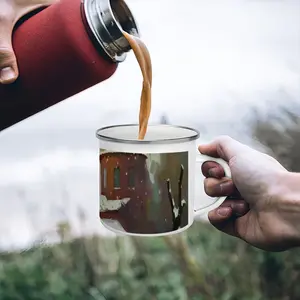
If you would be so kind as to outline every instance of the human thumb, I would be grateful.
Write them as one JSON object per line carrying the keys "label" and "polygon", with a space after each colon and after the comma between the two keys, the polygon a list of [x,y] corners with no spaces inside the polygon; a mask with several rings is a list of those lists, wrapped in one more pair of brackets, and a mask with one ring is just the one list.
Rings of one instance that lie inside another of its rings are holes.
{"label": "human thumb", "polygon": [[239,153],[249,150],[249,147],[235,140],[228,136],[221,136],[217,138],[213,141],[214,142],[205,145],[201,145],[197,148],[202,154],[214,157],[219,157],[223,159],[228,162],[231,159]]}
{"label": "human thumb", "polygon": [[[13,82],[17,79],[18,75],[18,68],[15,54],[13,49],[11,40],[12,30],[11,30],[5,33],[4,36],[0,36],[0,83],[3,84],[8,84]],[[2,31],[1,35],[4,32]]]}

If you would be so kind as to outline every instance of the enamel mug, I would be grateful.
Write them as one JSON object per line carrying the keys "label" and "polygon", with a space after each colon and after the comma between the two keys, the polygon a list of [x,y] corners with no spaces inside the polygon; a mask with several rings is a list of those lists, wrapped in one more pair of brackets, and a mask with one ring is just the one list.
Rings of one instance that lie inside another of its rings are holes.
{"label": "enamel mug", "polygon": [[[99,140],[100,148],[99,154],[100,170],[99,184],[100,198],[100,220],[106,228],[118,234],[145,236],[159,236],[177,233],[185,230],[191,226],[196,216],[218,207],[227,197],[210,198],[209,202],[201,203],[202,195],[198,192],[203,189],[203,176],[201,179],[201,164],[207,161],[213,161],[218,163],[223,167],[226,177],[231,178],[231,173],[228,164],[222,159],[206,156],[199,153],[197,147],[197,142],[200,135],[197,130],[185,127],[161,124],[149,126],[144,140],[138,140],[139,125],[120,125],[105,127],[97,130],[96,135]],[[199,207],[195,207],[195,203],[199,203]]]}

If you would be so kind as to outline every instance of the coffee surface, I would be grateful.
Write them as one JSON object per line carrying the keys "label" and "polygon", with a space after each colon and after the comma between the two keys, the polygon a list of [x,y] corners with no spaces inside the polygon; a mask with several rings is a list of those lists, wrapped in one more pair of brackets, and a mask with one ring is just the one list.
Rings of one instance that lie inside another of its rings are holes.
{"label": "coffee surface", "polygon": [[150,116],[151,108],[151,99],[152,77],[152,67],[151,58],[148,50],[146,46],[140,38],[134,36],[127,33],[127,32],[123,31],[124,36],[130,45],[134,53],[140,67],[142,74],[143,78],[143,82],[141,96],[140,100],[139,123],[139,130],[138,139],[143,140],[147,131],[148,121]]}

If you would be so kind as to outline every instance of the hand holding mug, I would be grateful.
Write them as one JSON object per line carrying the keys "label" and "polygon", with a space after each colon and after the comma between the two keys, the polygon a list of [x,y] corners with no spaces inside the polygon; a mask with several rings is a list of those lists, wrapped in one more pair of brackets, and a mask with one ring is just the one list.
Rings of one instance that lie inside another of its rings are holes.
{"label": "hand holding mug", "polygon": [[18,76],[18,72],[17,59],[14,53],[12,42],[12,35],[13,29],[18,20],[25,15],[32,11],[41,7],[47,6],[53,3],[58,0],[1,0],[0,3],[0,84],[7,84],[11,83],[16,80]]}
{"label": "hand holding mug", "polygon": [[[210,144],[199,146],[199,151],[203,154],[221,158],[228,162],[232,175],[232,179],[224,178],[224,171],[221,166],[213,162],[207,162],[202,165],[202,173],[206,177],[204,185],[206,193],[211,196],[227,196],[234,195],[238,200],[227,199],[220,207],[213,210],[209,213],[209,220],[218,229],[230,235],[238,237],[259,248],[267,250],[280,251],[299,245],[300,227],[300,191],[298,187],[300,182],[299,174],[288,172],[280,163],[270,156],[255,150],[227,136],[222,136]],[[235,211],[240,211],[240,218],[235,215]]]}

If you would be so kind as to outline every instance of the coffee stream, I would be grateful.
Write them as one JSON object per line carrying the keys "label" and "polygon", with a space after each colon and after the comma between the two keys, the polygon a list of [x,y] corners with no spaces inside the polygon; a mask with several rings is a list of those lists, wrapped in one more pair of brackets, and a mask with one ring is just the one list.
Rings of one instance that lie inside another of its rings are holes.
{"label": "coffee stream", "polygon": [[123,32],[124,36],[127,40],[131,47],[139,64],[142,73],[143,79],[143,83],[140,103],[139,122],[139,130],[138,139],[143,140],[147,131],[148,121],[150,116],[151,108],[151,99],[152,77],[152,67],[151,58],[148,50],[145,44],[137,37],[131,35],[124,31]]}

